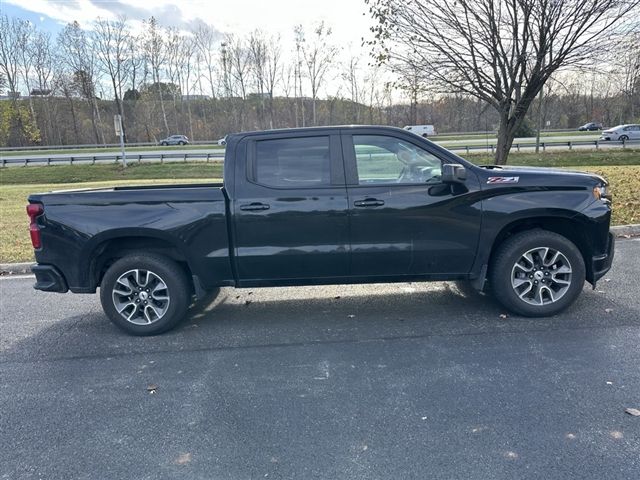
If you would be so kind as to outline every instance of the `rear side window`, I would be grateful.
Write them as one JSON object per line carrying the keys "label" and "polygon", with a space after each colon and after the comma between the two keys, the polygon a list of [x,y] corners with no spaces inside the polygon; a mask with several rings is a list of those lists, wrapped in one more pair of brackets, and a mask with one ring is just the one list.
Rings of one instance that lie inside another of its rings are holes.
{"label": "rear side window", "polygon": [[328,136],[318,136],[256,141],[253,175],[254,182],[270,187],[299,188],[325,186],[331,186],[330,163],[330,142]]}

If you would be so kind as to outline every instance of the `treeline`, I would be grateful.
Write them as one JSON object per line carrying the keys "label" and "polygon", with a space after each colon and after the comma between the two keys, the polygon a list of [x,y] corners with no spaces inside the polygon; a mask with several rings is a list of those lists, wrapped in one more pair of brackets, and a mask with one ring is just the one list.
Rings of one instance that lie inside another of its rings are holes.
{"label": "treeline", "polygon": [[[161,26],[153,17],[144,22],[142,31],[136,34],[125,18],[114,20],[97,19],[88,31],[72,21],[55,38],[26,21],[0,15],[0,91],[7,92],[0,104],[0,146],[116,143],[112,116],[122,115],[127,142],[153,142],[172,134],[185,134],[193,140],[214,140],[235,131],[334,124],[383,124],[387,125],[434,124],[438,133],[493,130],[498,123],[497,113],[483,102],[464,95],[434,95],[418,78],[371,64],[368,58],[346,55],[333,41],[331,30],[321,23],[309,32],[296,26],[293,48],[288,52],[280,38],[256,31],[245,37],[222,35],[209,25],[200,24],[188,33]],[[527,124],[553,128],[573,128],[588,121],[600,121],[607,125],[632,121],[640,117],[640,65],[633,77],[612,71],[575,75],[567,74],[548,83],[545,95],[532,103]]]}

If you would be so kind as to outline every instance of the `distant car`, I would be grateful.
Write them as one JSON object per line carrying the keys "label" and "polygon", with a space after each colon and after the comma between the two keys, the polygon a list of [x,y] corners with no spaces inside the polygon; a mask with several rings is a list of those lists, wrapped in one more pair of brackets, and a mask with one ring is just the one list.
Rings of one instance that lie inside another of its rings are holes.
{"label": "distant car", "polygon": [[225,146],[226,144],[227,135],[217,141],[217,144],[221,146]]}
{"label": "distant car", "polygon": [[584,125],[583,125],[578,128],[578,131],[593,131],[602,130],[603,126],[602,123],[594,122],[590,122]]}
{"label": "distant car", "polygon": [[601,136],[601,140],[619,141],[640,140],[640,124],[626,124],[624,125],[620,125],[606,130],[602,132]]}
{"label": "distant car", "polygon": [[409,126],[405,126],[403,129],[420,136],[425,137],[436,135],[436,133],[434,125],[413,125]]}
{"label": "distant car", "polygon": [[183,135],[173,135],[159,141],[159,145],[165,146],[170,145],[185,145],[189,144],[189,140],[187,136]]}

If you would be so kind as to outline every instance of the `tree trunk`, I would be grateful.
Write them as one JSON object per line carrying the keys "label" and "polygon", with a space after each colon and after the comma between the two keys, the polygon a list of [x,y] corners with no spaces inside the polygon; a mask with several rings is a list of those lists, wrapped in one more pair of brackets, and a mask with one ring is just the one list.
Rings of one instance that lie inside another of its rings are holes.
{"label": "tree trunk", "polygon": [[495,165],[506,165],[507,163],[508,157],[514,138],[515,129],[513,125],[513,118],[510,118],[508,112],[501,112],[495,156]]}

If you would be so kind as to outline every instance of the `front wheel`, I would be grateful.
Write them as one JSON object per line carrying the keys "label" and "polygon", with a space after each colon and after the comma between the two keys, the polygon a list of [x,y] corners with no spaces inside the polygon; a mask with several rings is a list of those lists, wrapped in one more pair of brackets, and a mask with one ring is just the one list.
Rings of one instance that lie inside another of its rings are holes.
{"label": "front wheel", "polygon": [[619,137],[619,140],[623,142],[625,142],[629,140],[629,137],[625,135],[623,135]]}
{"label": "front wheel", "polygon": [[138,253],[121,258],[109,267],[102,280],[100,288],[100,298],[104,311],[114,324],[130,334],[143,336],[159,334],[176,326],[186,315],[190,300],[190,286],[185,273],[175,262],[168,258],[154,254]]}
{"label": "front wheel", "polygon": [[574,302],[582,290],[585,279],[585,267],[583,258],[578,248],[568,239],[558,234],[543,230],[532,230],[517,234],[503,242],[495,253],[490,272],[490,280],[495,298],[508,309],[521,315],[533,317],[550,316],[562,311]]}

